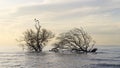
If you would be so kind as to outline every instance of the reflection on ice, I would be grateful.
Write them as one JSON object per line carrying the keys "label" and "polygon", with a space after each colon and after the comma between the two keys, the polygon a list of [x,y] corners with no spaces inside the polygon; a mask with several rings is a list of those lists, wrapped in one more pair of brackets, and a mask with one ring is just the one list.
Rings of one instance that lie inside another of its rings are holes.
{"label": "reflection on ice", "polygon": [[99,52],[98,50],[97,54],[90,53],[86,54],[75,54],[65,53],[67,52],[63,53],[58,53],[48,52],[36,53],[32,53],[16,52],[0,52],[0,68],[119,68],[120,66],[120,52],[116,52],[116,51],[120,51],[120,47],[116,47],[116,49],[114,46],[113,50],[111,47],[102,47],[100,48],[99,46]]}

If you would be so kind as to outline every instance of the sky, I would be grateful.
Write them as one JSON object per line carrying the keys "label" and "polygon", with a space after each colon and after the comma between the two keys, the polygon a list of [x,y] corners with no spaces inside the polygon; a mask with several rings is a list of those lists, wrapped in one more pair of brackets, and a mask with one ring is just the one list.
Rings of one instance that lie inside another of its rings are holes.
{"label": "sky", "polygon": [[96,45],[119,45],[120,43],[120,4],[120,0],[0,0],[0,46],[11,46],[15,45],[15,46],[19,43],[15,40],[21,37],[23,32],[27,29],[34,28],[34,24],[35,24],[34,20],[35,18],[39,20],[42,26],[43,27],[48,29],[54,32],[55,33],[60,33],[75,27],[82,27],[92,36],[95,41],[96,39]]}

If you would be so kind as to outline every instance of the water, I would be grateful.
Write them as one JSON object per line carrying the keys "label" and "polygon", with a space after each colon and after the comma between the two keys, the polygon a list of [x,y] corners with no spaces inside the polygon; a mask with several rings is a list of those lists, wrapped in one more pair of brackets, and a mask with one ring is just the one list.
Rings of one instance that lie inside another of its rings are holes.
{"label": "water", "polygon": [[120,68],[120,46],[98,46],[99,50],[98,50],[97,54],[90,53],[88,54],[74,54],[56,53],[48,52],[38,53],[34,53],[18,52],[0,52],[0,68]]}

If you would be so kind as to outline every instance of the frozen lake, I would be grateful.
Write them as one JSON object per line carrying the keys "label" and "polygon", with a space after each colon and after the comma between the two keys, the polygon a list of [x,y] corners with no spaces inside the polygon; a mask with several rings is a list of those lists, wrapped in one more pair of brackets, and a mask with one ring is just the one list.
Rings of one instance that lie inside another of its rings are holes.
{"label": "frozen lake", "polygon": [[33,53],[17,52],[0,52],[0,68],[120,68],[120,46],[98,46],[98,49],[97,54],[69,54],[55,53],[49,52],[37,53]]}

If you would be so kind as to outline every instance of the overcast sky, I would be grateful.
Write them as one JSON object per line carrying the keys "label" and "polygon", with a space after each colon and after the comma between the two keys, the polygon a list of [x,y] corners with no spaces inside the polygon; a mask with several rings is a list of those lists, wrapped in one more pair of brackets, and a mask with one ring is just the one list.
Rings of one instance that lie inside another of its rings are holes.
{"label": "overcast sky", "polygon": [[120,43],[120,4],[120,0],[0,0],[0,44],[1,46],[6,45],[17,45],[17,43],[15,39],[20,37],[25,30],[34,27],[34,18],[35,18],[39,19],[43,27],[53,31],[56,33],[64,32],[65,31],[75,27],[82,27],[89,33],[90,33],[94,40],[95,39],[97,43],[97,45],[119,45]]}

